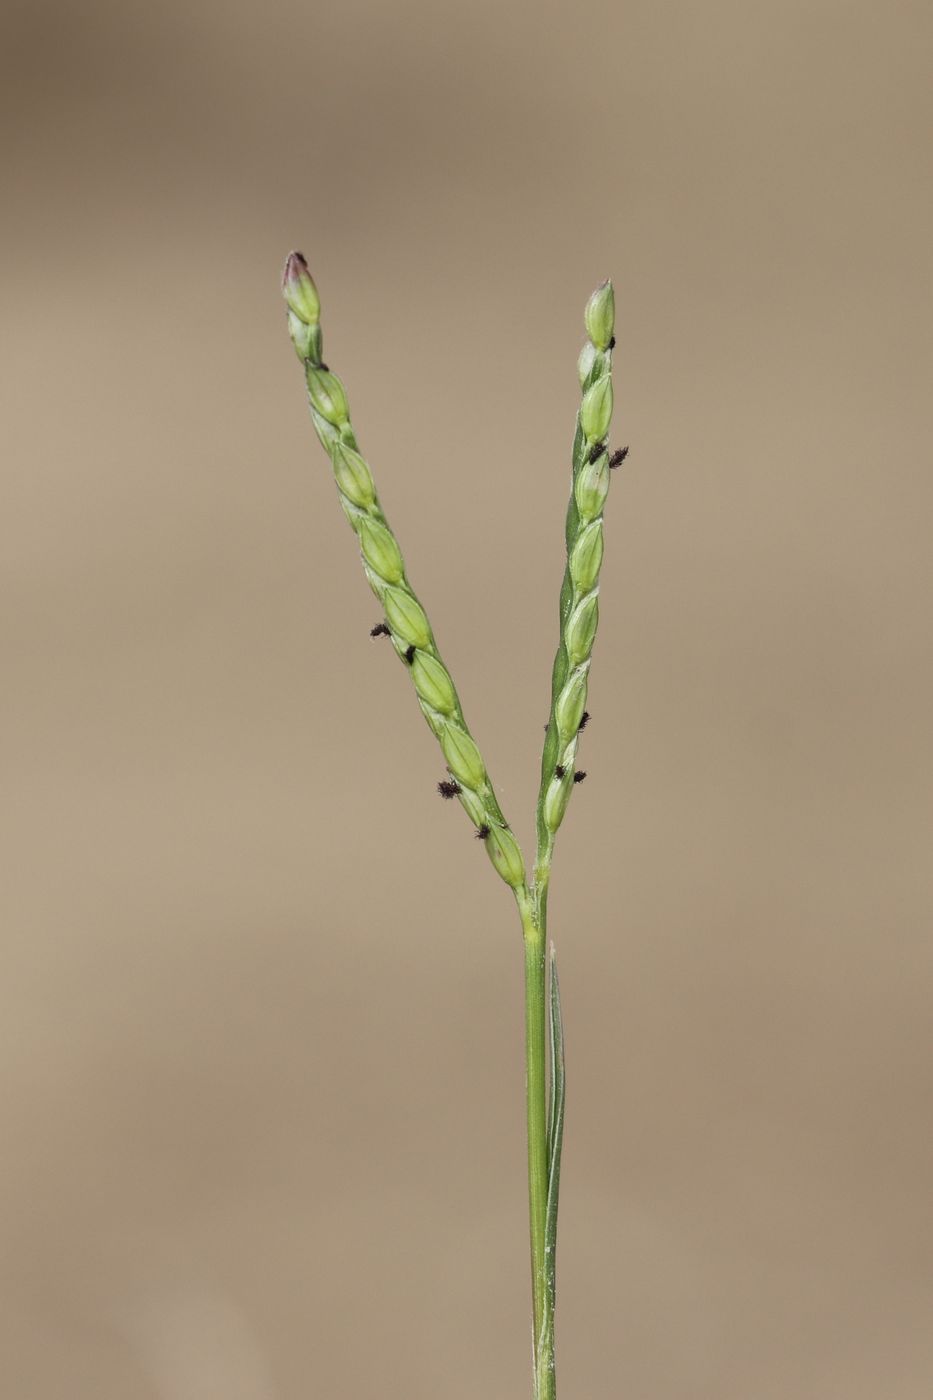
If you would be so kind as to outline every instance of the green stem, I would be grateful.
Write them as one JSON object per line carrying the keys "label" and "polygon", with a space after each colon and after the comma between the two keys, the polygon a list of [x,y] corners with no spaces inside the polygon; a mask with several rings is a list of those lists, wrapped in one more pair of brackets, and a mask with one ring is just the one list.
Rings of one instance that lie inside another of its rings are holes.
{"label": "green stem", "polygon": [[546,1249],[549,1172],[548,1149],[547,1079],[546,912],[544,901],[528,901],[522,908],[525,960],[525,1036],[529,1211],[532,1279],[535,1400],[555,1400],[552,1302],[548,1282],[548,1263]]}

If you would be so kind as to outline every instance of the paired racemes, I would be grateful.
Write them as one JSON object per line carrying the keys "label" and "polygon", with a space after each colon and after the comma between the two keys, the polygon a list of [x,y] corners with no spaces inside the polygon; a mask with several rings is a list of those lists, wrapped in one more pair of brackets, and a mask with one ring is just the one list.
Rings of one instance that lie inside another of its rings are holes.
{"label": "paired racemes", "polygon": [[613,409],[614,294],[608,280],[591,295],[584,313],[587,338],[577,364],[581,398],[573,444],[571,490],[565,526],[566,561],[559,605],[559,643],[552,670],[551,707],[545,734],[536,817],[536,853],[530,872],[497,799],[482,756],[464,718],[456,688],[440,654],[428,618],[407,577],[401,551],[380,504],[369,465],[359,451],[343,383],[323,361],[319,295],[303,255],[291,253],[283,277],[289,332],[305,375],[312,422],[331,462],[340,504],[358,540],[365,575],[381,606],[384,618],[371,629],[371,638],[387,638],[410,674],[419,705],[440,746],[449,776],[436,785],[441,798],[462,804],[496,871],[512,890],[520,911],[525,950],[526,1103],[533,1308],[534,1393],[537,1400],[555,1400],[554,1333],[556,1233],[564,1102],[564,1063],[560,1003],[553,951],[546,955],[547,901],[555,839],[574,790],[588,775],[575,765],[579,738],[591,718],[586,706],[591,655],[599,618],[599,579],[604,547],[603,513],[612,474],[627,457],[627,447],[609,451],[608,436]]}

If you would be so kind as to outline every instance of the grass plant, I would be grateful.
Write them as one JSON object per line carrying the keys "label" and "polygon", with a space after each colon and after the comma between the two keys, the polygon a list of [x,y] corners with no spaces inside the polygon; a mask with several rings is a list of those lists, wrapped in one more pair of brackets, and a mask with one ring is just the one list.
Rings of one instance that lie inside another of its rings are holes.
{"label": "grass plant", "polygon": [[380,504],[369,465],[359,451],[344,385],[323,361],[319,294],[302,254],[293,251],[286,261],[282,285],[290,336],[305,375],[312,422],[331,463],[341,505],[359,543],[364,573],[382,608],[384,620],[372,630],[387,637],[410,677],[423,714],[441,748],[449,777],[438,785],[442,797],[461,802],[496,871],[513,892],[522,928],[525,965],[525,1039],[528,1182],[532,1288],[534,1400],[556,1400],[554,1325],[557,1227],[565,1090],[564,1050],[559,987],[553,943],[548,950],[547,901],[556,836],[574,789],[587,775],[576,767],[577,749],[589,717],[586,708],[589,669],[598,621],[599,574],[603,556],[603,511],[613,471],[624,459],[628,449],[610,452],[608,437],[613,408],[614,294],[608,280],[591,294],[584,316],[587,338],[577,364],[582,397],[573,441],[571,490],[566,520],[566,563],[559,601],[559,642],[553,666],[550,711],[544,742],[536,814],[536,852],[531,874],[497,799],[482,755],[467,725],[453,680],[438,650],[428,616],[408,581],[399,545]]}

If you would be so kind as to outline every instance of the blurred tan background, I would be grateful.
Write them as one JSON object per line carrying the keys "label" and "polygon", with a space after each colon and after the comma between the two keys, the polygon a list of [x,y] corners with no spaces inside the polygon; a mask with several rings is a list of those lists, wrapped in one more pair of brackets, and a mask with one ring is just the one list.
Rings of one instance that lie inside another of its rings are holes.
{"label": "blurred tan background", "polygon": [[563,1400],[925,1400],[933,1391],[931,709],[931,13],[920,3],[595,3],[295,3],[11,3],[2,20],[3,849],[0,1254],[2,1396],[16,1400],[302,1400],[310,1396],[510,1400],[530,1393],[519,937],[515,912],[462,817],[433,794],[443,766],[398,665],[367,633],[378,617],[309,422],[278,296],[279,266],[291,246],[306,252],[323,294],[326,358],[348,383],[358,432],[507,810],[527,845],[553,649],[582,305],[607,273],[618,288],[616,443],[632,444],[610,498],[603,603],[580,788],[560,842],[552,909],[567,1019],[569,1097],[559,1277],[559,1373]]}

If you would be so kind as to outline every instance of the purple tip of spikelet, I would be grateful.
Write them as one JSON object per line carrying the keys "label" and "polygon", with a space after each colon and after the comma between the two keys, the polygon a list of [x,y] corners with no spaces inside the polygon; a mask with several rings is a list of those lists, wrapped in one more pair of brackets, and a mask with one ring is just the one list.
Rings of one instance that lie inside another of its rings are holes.
{"label": "purple tip of spikelet", "polygon": [[308,325],[316,325],[320,315],[320,305],[317,291],[305,258],[301,252],[294,251],[289,254],[284,267],[282,279],[282,292],[289,309],[303,322]]}

